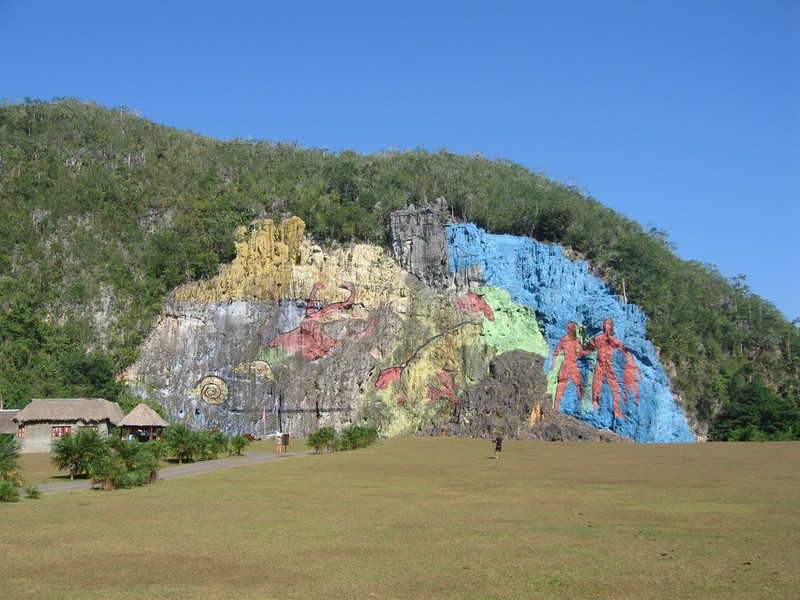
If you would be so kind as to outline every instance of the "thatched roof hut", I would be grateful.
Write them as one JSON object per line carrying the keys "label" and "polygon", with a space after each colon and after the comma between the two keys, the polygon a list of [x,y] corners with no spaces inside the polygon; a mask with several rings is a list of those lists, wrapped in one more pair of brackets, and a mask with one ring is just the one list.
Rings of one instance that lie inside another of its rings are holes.
{"label": "thatched roof hut", "polygon": [[154,410],[144,403],[140,403],[127,415],[117,424],[120,429],[127,429],[130,435],[134,435],[141,440],[154,439],[160,438],[161,430],[170,424],[160,416]]}
{"label": "thatched roof hut", "polygon": [[140,403],[127,415],[118,423],[118,427],[165,427],[170,424],[160,416],[154,410],[144,403]]}
{"label": "thatched roof hut", "polygon": [[81,421],[85,423],[97,423],[106,421],[113,425],[117,425],[124,417],[124,413],[117,403],[100,398],[60,398],[56,399],[34,399],[15,416],[13,420],[20,424],[45,421],[52,422],[60,422]]}
{"label": "thatched roof hut", "polygon": [[117,403],[100,398],[59,398],[57,399],[34,399],[13,418],[17,425],[18,438],[22,441],[22,452],[50,452],[52,441],[69,434],[83,427],[95,428],[101,436],[107,436],[125,415]]}

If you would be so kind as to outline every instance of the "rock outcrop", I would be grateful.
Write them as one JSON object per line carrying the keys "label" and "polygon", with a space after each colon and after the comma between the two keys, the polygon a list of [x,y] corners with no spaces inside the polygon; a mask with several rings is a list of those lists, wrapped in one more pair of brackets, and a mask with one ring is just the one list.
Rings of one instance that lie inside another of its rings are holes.
{"label": "rock outcrop", "polygon": [[[623,304],[579,262],[566,260],[559,248],[516,237],[489,235],[473,225],[447,225],[447,205],[440,200],[433,206],[394,213],[391,219],[389,250],[367,244],[324,250],[304,237],[304,223],[295,217],[278,224],[261,220],[237,232],[237,258],[214,278],[179,288],[169,300],[125,379],[141,394],[159,401],[172,420],[181,420],[195,426],[258,435],[277,429],[301,436],[325,424],[338,428],[354,423],[374,424],[385,435],[419,434],[485,436],[499,432],[508,438],[582,440],[691,441],[685,418],[669,392],[669,383],[645,335],[644,318],[637,308]],[[557,346],[569,322],[577,324],[573,343]],[[613,321],[613,336],[600,336],[604,321]],[[559,348],[573,347],[573,356]]]}
{"label": "rock outcrop", "polygon": [[[611,430],[641,442],[686,442],[694,440],[683,412],[674,400],[667,377],[652,345],[646,338],[645,316],[636,306],[624,303],[610,292],[607,286],[589,273],[585,262],[567,260],[559,246],[543,244],[527,238],[505,235],[490,235],[471,224],[447,226],[451,271],[465,271],[480,266],[485,287],[506,289],[514,305],[528,307],[535,313],[548,348],[545,367],[550,376],[550,392],[559,406],[559,410],[595,427]],[[569,324],[573,324],[581,351],[567,363],[568,353],[553,354],[559,343],[567,334]],[[566,384],[559,387],[559,377]]]}

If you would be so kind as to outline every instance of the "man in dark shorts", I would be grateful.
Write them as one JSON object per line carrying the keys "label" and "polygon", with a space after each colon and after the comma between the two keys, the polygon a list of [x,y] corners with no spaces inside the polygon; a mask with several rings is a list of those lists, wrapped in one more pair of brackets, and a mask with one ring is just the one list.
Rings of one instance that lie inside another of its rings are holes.
{"label": "man in dark shorts", "polygon": [[502,458],[502,444],[503,438],[498,434],[494,440],[493,440],[495,444],[495,451],[496,459],[498,459]]}

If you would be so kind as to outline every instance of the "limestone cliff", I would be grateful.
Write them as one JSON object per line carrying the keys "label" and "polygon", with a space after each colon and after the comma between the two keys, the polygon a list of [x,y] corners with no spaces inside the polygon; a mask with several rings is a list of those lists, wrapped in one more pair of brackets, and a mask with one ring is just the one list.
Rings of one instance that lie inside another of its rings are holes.
{"label": "limestone cliff", "polygon": [[668,380],[652,345],[646,338],[646,319],[638,307],[624,303],[610,292],[606,285],[588,273],[587,264],[565,258],[560,247],[514,236],[487,234],[472,224],[447,226],[451,270],[458,271],[480,267],[485,285],[507,290],[513,305],[529,307],[537,316],[547,347],[545,366],[550,378],[550,391],[555,411],[571,415],[586,423],[644,442],[685,442],[694,440],[683,412],[673,399]]}
{"label": "limestone cliff", "polygon": [[[582,264],[564,259],[559,248],[516,237],[489,235],[472,225],[446,225],[446,205],[441,200],[433,206],[392,215],[388,249],[366,245],[321,249],[304,236],[304,222],[294,217],[279,224],[261,220],[236,233],[237,258],[211,279],[186,286],[174,292],[125,378],[141,394],[158,400],[172,419],[231,433],[250,432],[257,435],[277,428],[301,436],[323,425],[375,424],[384,435],[423,434],[485,436],[498,432],[508,437],[539,439],[632,439],[651,442],[692,440],[685,418],[669,392],[669,384],[645,335],[644,318],[637,308],[621,304]],[[569,322],[576,334],[564,336]],[[611,321],[614,328],[602,332],[603,324]]]}

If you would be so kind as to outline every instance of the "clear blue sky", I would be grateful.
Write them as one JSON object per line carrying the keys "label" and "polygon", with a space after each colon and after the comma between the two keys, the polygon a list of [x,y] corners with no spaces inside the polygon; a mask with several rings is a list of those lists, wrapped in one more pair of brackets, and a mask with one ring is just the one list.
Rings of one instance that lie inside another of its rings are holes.
{"label": "clear blue sky", "polygon": [[241,138],[296,142],[301,146],[372,153],[380,150],[421,148],[507,159],[552,178],[580,187],[597,200],[647,227],[664,230],[682,258],[713,264],[728,278],[743,274],[752,292],[770,301],[790,319],[800,317],[800,264],[797,239],[800,228],[800,0],[609,0],[496,1],[376,0],[352,1],[0,0],[0,98],[12,101],[73,97],[111,107],[123,105],[156,122],[222,139]]}

